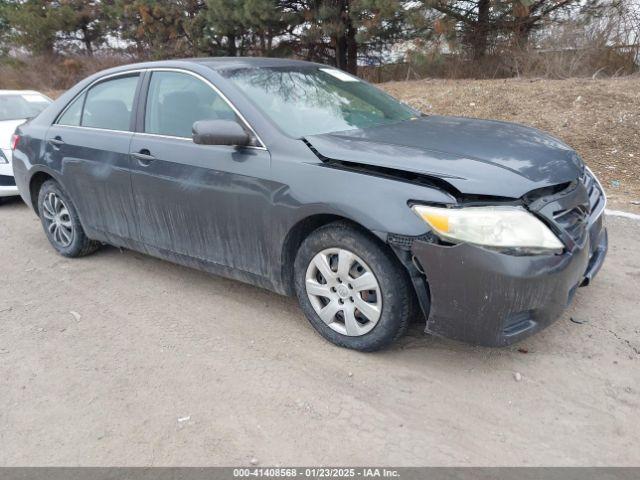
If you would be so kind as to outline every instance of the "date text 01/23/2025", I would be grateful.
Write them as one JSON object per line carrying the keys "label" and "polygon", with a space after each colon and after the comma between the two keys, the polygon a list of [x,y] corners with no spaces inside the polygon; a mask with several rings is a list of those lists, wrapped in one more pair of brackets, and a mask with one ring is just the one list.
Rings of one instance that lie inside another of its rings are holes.
{"label": "date text 01/23/2025", "polygon": [[318,468],[238,468],[233,470],[233,478],[249,478],[253,477],[274,478],[328,478],[332,479],[353,478],[398,478],[400,475],[398,470],[385,468],[335,468],[322,467]]}

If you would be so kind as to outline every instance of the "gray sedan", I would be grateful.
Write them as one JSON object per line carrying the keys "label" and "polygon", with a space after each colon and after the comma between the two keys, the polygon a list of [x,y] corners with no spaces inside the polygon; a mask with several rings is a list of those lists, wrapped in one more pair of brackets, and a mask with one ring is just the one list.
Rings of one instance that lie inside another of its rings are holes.
{"label": "gray sedan", "polygon": [[602,219],[606,199],[599,183],[572,148],[540,130],[503,122],[425,115],[397,101],[366,82],[334,68],[306,62],[274,59],[220,58],[141,63],[96,73],[69,90],[37,117],[17,128],[13,143],[14,173],[21,196],[38,214],[50,243],[61,254],[72,258],[89,254],[105,243],[134,250],[289,295],[296,295],[307,318],[320,334],[337,345],[367,351],[383,348],[402,335],[413,318],[421,318],[430,333],[488,346],[505,346],[547,326],[567,307],[577,287],[590,283],[606,256],[607,236]]}

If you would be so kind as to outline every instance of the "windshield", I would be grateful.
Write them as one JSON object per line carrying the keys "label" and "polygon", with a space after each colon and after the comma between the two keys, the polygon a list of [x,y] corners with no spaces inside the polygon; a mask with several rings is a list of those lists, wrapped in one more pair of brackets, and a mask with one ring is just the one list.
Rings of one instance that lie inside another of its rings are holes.
{"label": "windshield", "polygon": [[378,89],[342,71],[327,67],[294,67],[232,69],[220,72],[244,92],[248,97],[255,104],[287,134],[296,138],[317,134],[363,128],[407,120],[422,115],[417,111],[404,105]]}
{"label": "windshield", "polygon": [[39,94],[33,93],[26,93],[24,94],[16,94],[0,95],[0,121],[9,120],[14,120],[31,118],[37,115],[46,107],[51,103],[49,99]]}

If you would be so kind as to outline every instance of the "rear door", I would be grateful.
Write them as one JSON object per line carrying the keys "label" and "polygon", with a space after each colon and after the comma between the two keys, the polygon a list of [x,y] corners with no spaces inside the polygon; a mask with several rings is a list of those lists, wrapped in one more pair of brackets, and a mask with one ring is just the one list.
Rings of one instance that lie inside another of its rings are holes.
{"label": "rear door", "polygon": [[47,133],[47,156],[61,173],[63,186],[75,204],[85,228],[101,233],[105,239],[115,244],[127,245],[129,239],[137,239],[137,231],[131,182],[129,149],[133,133],[134,119],[134,107],[141,77],[141,73],[129,73],[99,81],[73,100]]}
{"label": "rear door", "polygon": [[269,208],[273,184],[269,181],[270,159],[269,152],[263,147],[210,146],[194,144],[191,137],[192,126],[195,121],[206,119],[240,120],[230,105],[209,83],[196,75],[181,71],[153,71],[148,81],[146,101],[141,101],[144,118],[140,118],[139,133],[135,134],[131,144],[133,189],[141,236],[146,245],[162,252],[169,252],[263,276],[268,268],[264,232],[270,220]]}

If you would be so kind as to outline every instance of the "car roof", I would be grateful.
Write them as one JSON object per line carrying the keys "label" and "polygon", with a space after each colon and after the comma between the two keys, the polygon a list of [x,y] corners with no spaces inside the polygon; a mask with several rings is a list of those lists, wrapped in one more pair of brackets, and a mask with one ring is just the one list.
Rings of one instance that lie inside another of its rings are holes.
{"label": "car roof", "polygon": [[215,70],[219,70],[241,68],[258,68],[281,67],[289,66],[298,67],[325,66],[320,64],[316,63],[299,60],[280,58],[254,57],[203,57],[199,58],[184,58],[156,61],[136,63],[129,64],[109,69],[98,73],[103,73],[127,70],[139,68],[147,68],[174,67],[178,64],[190,63],[204,66]]}
{"label": "car roof", "polygon": [[289,66],[310,66],[319,65],[314,63],[300,60],[281,58],[255,57],[208,57],[204,58],[197,58],[185,59],[185,61],[197,63],[205,65],[213,69],[242,68],[261,68]]}
{"label": "car roof", "polygon": [[122,74],[143,69],[166,68],[186,68],[189,64],[196,65],[213,70],[225,70],[243,68],[297,67],[326,67],[326,65],[306,61],[281,58],[253,57],[202,57],[198,58],[180,58],[167,60],[139,62],[121,65],[97,72],[90,76],[84,80],[94,81],[107,76],[112,75]]}

